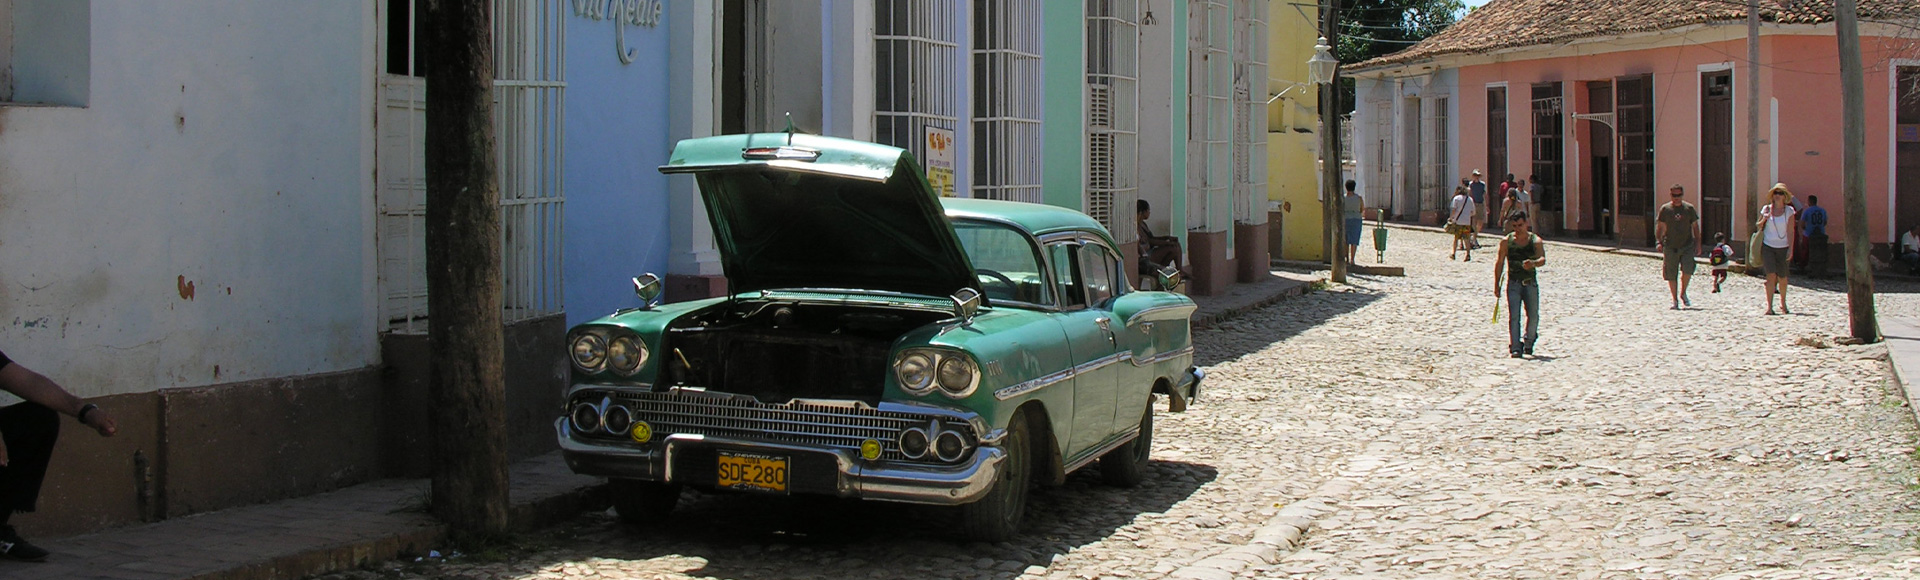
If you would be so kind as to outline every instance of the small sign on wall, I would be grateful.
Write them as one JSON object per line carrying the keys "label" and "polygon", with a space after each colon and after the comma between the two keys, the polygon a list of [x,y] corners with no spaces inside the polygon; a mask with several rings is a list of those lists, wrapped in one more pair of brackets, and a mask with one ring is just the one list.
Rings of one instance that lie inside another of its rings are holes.
{"label": "small sign on wall", "polygon": [[1906,143],[1920,142],[1920,124],[1899,124],[1897,127],[1897,142]]}
{"label": "small sign on wall", "polygon": [[626,48],[624,31],[627,26],[654,28],[661,23],[664,11],[663,0],[572,0],[575,16],[597,21],[615,21],[615,53],[622,64],[630,64],[636,60],[638,50]]}
{"label": "small sign on wall", "polygon": [[954,173],[955,169],[954,130],[934,127],[927,127],[926,131],[927,179],[933,190],[943,197],[952,197],[956,196]]}

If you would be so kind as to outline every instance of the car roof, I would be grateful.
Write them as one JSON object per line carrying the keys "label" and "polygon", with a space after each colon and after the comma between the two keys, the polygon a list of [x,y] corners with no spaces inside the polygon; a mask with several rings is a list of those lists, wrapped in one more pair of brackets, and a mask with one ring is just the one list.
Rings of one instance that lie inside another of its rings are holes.
{"label": "car roof", "polygon": [[1106,230],[1100,223],[1081,212],[1056,206],[1034,203],[983,199],[954,198],[942,198],[941,201],[949,218],[974,218],[1010,222],[1036,236],[1066,230],[1091,230],[1105,234]]}

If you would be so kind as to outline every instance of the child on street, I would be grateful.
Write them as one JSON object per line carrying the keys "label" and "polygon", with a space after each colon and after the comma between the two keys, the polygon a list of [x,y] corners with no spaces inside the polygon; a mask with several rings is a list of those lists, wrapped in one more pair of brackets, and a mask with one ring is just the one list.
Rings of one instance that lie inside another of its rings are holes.
{"label": "child on street", "polygon": [[1734,251],[1726,242],[1726,236],[1724,232],[1715,232],[1715,244],[1709,252],[1709,262],[1712,269],[1713,293],[1721,292],[1722,283],[1726,280],[1730,261]]}

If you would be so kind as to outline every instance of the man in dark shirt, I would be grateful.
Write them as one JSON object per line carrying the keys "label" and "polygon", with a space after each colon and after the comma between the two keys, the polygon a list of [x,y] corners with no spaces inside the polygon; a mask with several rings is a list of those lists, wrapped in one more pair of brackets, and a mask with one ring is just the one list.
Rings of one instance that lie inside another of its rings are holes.
{"label": "man in dark shirt", "polygon": [[1798,254],[1795,260],[1802,269],[1815,276],[1824,276],[1829,240],[1826,230],[1828,219],[1827,211],[1818,204],[1818,196],[1808,195],[1808,206],[1798,214],[1802,227],[1800,243],[1795,245],[1795,250]]}
{"label": "man in dark shirt", "polygon": [[1691,306],[1687,293],[1688,284],[1696,266],[1695,258],[1701,252],[1700,217],[1696,207],[1684,200],[1684,190],[1681,185],[1675,183],[1670,189],[1671,202],[1660,207],[1655,230],[1656,246],[1663,250],[1663,277],[1667,282],[1672,300],[1672,309],[1680,309],[1682,305]]}
{"label": "man in dark shirt", "polygon": [[0,389],[26,400],[0,409],[0,558],[40,562],[48,556],[48,552],[25,541],[8,522],[14,512],[35,512],[38,497],[58,434],[60,414],[71,415],[103,436],[113,436],[117,431],[117,425],[109,413],[95,404],[86,403],[49,379],[16,363],[0,351]]}
{"label": "man in dark shirt", "polygon": [[1181,250],[1178,238],[1171,236],[1155,236],[1147,222],[1151,214],[1149,201],[1137,199],[1137,224],[1138,248],[1140,264],[1140,274],[1147,275],[1169,266],[1185,274],[1181,259]]}

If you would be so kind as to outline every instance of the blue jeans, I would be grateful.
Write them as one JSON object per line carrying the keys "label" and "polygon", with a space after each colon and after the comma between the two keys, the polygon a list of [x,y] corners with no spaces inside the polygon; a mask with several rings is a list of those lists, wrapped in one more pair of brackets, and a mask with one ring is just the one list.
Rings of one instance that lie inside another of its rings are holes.
{"label": "blue jeans", "polygon": [[1920,269],[1920,253],[1912,252],[1907,252],[1900,256],[1897,261],[1906,265],[1910,269]]}
{"label": "blue jeans", "polygon": [[[1540,297],[1538,284],[1509,281],[1506,288],[1506,293],[1509,311],[1510,352],[1518,353],[1533,346],[1538,339],[1539,308]],[[1526,319],[1525,335],[1522,334],[1521,318],[1523,306]]]}

